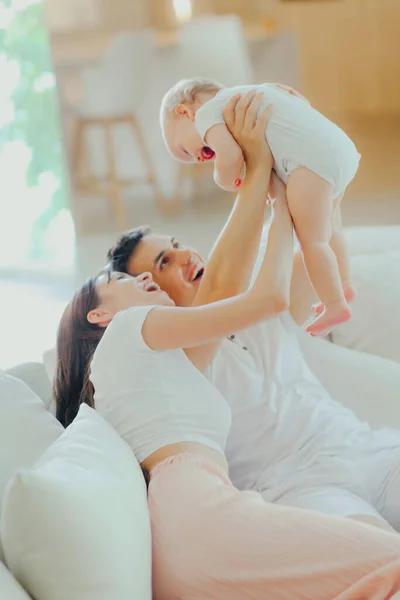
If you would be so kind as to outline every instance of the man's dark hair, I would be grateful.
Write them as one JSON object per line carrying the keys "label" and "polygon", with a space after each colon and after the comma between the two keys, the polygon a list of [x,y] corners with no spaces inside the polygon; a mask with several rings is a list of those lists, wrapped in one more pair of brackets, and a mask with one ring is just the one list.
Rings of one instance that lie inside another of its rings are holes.
{"label": "man's dark hair", "polygon": [[109,267],[114,271],[125,273],[127,273],[128,263],[132,255],[143,238],[151,233],[150,227],[145,226],[141,226],[128,231],[119,238],[114,246],[110,248],[107,254],[107,259],[109,262]]}

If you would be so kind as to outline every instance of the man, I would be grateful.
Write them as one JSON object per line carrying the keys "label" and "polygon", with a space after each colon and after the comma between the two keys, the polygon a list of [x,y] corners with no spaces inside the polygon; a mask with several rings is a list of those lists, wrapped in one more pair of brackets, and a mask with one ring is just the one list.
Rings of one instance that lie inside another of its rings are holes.
{"label": "man", "polygon": [[[226,449],[232,481],[240,489],[256,489],[268,501],[349,517],[386,527],[385,519],[400,531],[400,510],[397,505],[400,494],[400,433],[393,431],[374,432],[351,412],[334,401],[306,365],[299,346],[293,316],[300,324],[306,319],[314,297],[302,264],[301,256],[296,255],[294,260],[289,313],[225,340],[209,348],[204,373],[226,397],[232,409],[232,426]],[[177,239],[152,233],[147,229],[137,229],[122,237],[108,254],[114,269],[134,274],[150,271],[158,284],[181,306],[202,305],[241,293],[248,287],[259,246],[264,217],[266,191],[269,183],[272,160],[264,137],[255,123],[254,113],[257,109],[257,98],[247,96],[241,100],[235,99],[227,106],[224,116],[231,133],[242,147],[246,158],[246,178],[230,216],[213,250],[204,276],[205,262],[194,249],[182,245]],[[274,178],[273,193],[278,199],[285,192],[283,184]],[[281,277],[291,277],[291,269],[282,269]]]}

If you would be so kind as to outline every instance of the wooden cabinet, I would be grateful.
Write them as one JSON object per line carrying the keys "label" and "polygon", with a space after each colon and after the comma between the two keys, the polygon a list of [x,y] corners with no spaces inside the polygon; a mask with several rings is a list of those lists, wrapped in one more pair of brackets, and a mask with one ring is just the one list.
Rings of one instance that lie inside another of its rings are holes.
{"label": "wooden cabinet", "polygon": [[[280,0],[191,0],[194,16],[210,12],[235,12],[240,15],[245,23],[249,21],[263,23],[267,17],[277,20],[277,30],[294,32],[298,39],[299,57],[302,90],[322,112],[400,112],[400,0],[336,0],[312,1],[300,0],[288,2]],[[54,44],[57,33],[90,31],[95,44],[98,37],[107,32],[110,36],[122,27],[132,29],[145,27],[149,25],[161,30],[175,29],[177,25],[172,0],[44,0]]]}
{"label": "wooden cabinet", "polygon": [[400,0],[334,0],[330,2],[305,2],[281,3],[278,10],[279,26],[284,29],[289,29],[297,33],[299,46],[302,89],[322,111],[362,111],[387,112],[400,111]]}
{"label": "wooden cabinet", "polygon": [[380,0],[376,4],[375,19],[377,32],[376,37],[377,65],[377,95],[379,100],[379,104],[383,105],[389,111],[400,111],[400,4],[399,0]]}

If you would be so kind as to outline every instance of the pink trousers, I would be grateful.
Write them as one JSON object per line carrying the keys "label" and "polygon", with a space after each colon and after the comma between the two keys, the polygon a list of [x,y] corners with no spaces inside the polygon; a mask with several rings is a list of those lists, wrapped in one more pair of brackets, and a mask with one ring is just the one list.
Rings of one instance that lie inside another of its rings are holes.
{"label": "pink trousers", "polygon": [[148,496],[153,540],[153,587],[155,600],[373,600],[400,599],[400,535],[344,518],[325,515],[309,511],[266,503],[257,492],[238,492],[223,471],[214,463],[194,454],[182,454],[160,463],[152,470]]}

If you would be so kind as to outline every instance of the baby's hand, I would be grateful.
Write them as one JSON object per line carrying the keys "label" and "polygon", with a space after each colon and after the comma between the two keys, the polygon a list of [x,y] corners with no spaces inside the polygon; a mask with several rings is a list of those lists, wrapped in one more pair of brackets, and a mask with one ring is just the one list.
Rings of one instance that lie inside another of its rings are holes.
{"label": "baby's hand", "polygon": [[271,85],[273,85],[278,88],[283,90],[296,97],[300,99],[306,103],[310,105],[310,101],[305,98],[302,94],[290,86],[285,85],[277,83],[275,83]]}
{"label": "baby's hand", "polygon": [[227,174],[225,175],[218,171],[214,169],[214,181],[219,187],[225,191],[230,192],[236,192],[242,185],[243,181],[241,177],[237,177],[234,181],[231,175]]}

